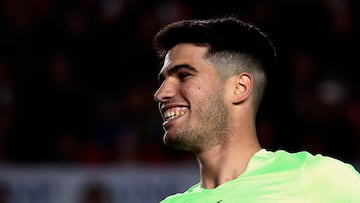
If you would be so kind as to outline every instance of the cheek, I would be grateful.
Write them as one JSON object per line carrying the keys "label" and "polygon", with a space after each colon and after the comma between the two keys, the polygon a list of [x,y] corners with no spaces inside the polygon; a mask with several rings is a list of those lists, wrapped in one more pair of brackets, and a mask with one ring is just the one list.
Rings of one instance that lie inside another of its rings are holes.
{"label": "cheek", "polygon": [[185,85],[182,89],[182,91],[183,95],[187,96],[198,95],[202,94],[203,90],[203,87],[202,86],[197,84],[198,85],[191,84],[193,85]]}

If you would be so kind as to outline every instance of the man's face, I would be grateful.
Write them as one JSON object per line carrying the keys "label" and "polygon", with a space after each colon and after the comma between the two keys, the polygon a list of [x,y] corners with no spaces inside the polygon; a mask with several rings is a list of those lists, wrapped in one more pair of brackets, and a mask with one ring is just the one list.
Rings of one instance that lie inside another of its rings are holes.
{"label": "man's face", "polygon": [[204,57],[207,52],[207,47],[201,47],[186,43],[182,43],[175,46],[168,52],[165,58],[164,65],[160,71],[159,78],[161,85],[154,95],[155,100],[159,103],[159,108],[164,120],[163,127],[165,131],[164,138],[164,143],[168,146],[180,149],[184,149],[192,151],[200,151],[207,147],[221,143],[225,138],[225,134],[228,128],[227,123],[228,119],[227,110],[223,100],[223,85],[214,66]]}

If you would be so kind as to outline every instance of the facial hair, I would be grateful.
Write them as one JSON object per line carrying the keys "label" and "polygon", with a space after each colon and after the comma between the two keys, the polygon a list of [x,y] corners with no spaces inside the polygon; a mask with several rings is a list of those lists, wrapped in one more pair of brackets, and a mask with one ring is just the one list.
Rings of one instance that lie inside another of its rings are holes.
{"label": "facial hair", "polygon": [[226,135],[229,128],[228,120],[228,110],[224,104],[222,91],[218,90],[213,93],[203,100],[203,101],[196,104],[199,107],[197,111],[192,111],[191,114],[192,117],[196,116],[197,119],[197,123],[189,123],[178,128],[174,134],[170,136],[165,135],[164,140],[166,146],[177,149],[188,150],[193,152],[198,153],[207,148],[215,145],[223,143],[226,139]]}

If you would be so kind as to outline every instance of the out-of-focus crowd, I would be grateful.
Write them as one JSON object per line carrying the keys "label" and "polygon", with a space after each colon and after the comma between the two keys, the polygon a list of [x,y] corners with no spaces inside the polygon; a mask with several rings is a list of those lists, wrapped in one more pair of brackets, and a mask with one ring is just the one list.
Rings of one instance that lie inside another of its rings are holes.
{"label": "out-of-focus crowd", "polygon": [[263,0],[241,1],[187,1],[105,0],[2,0],[0,7],[0,163],[56,163],[77,164],[152,163],[159,164],[192,159],[192,154],[166,149],[163,145],[161,119],[152,95],[157,87],[157,75],[160,65],[151,45],[153,36],[160,27],[175,20],[233,15],[257,25],[267,33],[277,48],[279,59],[279,70],[276,88],[271,89],[265,100],[258,118],[258,130],[260,141],[265,148],[272,149],[284,148],[293,151],[302,150],[334,156],[346,161],[360,160],[360,109],[358,71],[360,67],[358,58],[359,10],[355,0],[323,0],[317,1],[305,0],[277,1]]}

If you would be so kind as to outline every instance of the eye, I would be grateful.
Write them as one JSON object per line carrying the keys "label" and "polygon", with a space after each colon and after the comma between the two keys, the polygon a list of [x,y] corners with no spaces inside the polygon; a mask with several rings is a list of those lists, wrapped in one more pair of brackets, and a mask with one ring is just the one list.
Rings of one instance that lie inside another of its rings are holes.
{"label": "eye", "polygon": [[178,78],[181,80],[183,80],[190,76],[191,76],[191,74],[187,72],[179,72],[178,74]]}

